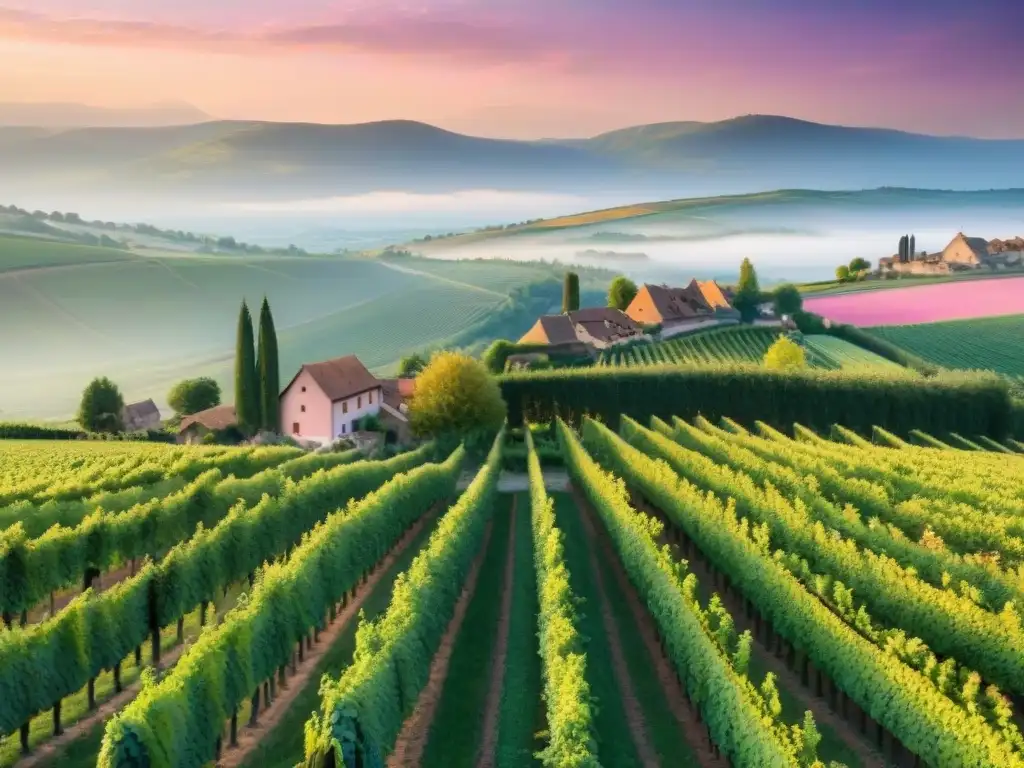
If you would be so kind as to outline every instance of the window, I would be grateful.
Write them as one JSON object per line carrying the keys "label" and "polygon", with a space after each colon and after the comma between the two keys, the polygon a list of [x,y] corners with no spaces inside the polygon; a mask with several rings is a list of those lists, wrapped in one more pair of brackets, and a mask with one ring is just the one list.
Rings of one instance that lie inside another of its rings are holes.
{"label": "window", "polygon": [[368,395],[368,404],[373,404],[373,393],[371,390]]}
{"label": "window", "polygon": [[301,388],[301,392],[305,393],[307,391],[305,386],[302,386]]}
{"label": "window", "polygon": [[346,432],[346,425],[342,425],[342,434],[345,434]]}
{"label": "window", "polygon": [[300,411],[302,412],[306,412],[306,407],[305,405],[301,405],[300,407]]}
{"label": "window", "polygon": [[347,415],[348,411],[348,402],[343,400],[342,405],[342,413]]}
{"label": "window", "polygon": [[357,409],[362,407],[362,397],[361,395],[357,397]]}
{"label": "window", "polygon": [[294,422],[292,426],[292,430],[293,434],[300,434],[300,426],[299,422]]}

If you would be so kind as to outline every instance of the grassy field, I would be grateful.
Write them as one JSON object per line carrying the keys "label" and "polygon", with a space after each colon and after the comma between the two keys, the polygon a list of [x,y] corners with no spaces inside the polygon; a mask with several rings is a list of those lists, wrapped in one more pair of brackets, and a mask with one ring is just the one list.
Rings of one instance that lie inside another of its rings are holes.
{"label": "grassy field", "polygon": [[912,325],[881,326],[870,329],[870,333],[895,344],[928,361],[944,367],[963,369],[985,369],[1016,377],[1024,376],[1024,315],[1008,315],[995,317]]}
{"label": "grassy field", "polygon": [[113,378],[129,402],[152,397],[162,408],[170,385],[187,376],[212,375],[226,391],[231,381],[238,307],[244,297],[255,313],[265,295],[271,302],[280,340],[282,380],[286,381],[302,363],[355,353],[376,373],[390,373],[404,354],[443,344],[458,333],[460,344],[475,343],[474,327],[506,306],[512,290],[555,276],[560,267],[498,263],[448,264],[415,260],[417,265],[389,265],[379,260],[336,257],[167,255],[142,257],[127,252],[0,236],[0,323],[13,331],[0,336],[0,359],[5,360],[5,375],[0,385],[0,420],[65,419],[75,413],[82,388],[96,375]]}
{"label": "grassy field", "polygon": [[119,249],[58,242],[39,238],[10,235],[0,236],[0,273],[18,270],[60,266],[80,266],[92,264],[128,261],[139,258],[128,251]]}

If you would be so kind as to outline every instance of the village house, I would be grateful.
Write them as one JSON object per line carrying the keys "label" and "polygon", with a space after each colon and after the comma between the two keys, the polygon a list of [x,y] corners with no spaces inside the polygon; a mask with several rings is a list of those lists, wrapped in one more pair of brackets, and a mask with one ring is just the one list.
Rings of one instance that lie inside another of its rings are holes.
{"label": "village house", "polygon": [[358,423],[363,417],[379,415],[383,400],[382,385],[354,355],[303,365],[295,376],[283,390],[280,399],[280,416],[283,433],[297,440],[310,441],[327,444],[358,430]]}
{"label": "village house", "polygon": [[611,308],[587,308],[559,315],[550,315],[542,316],[527,333],[518,340],[522,344],[528,343],[556,345],[564,345],[580,342],[598,349],[603,349],[642,337],[642,328],[627,315],[619,310]]}
{"label": "village house", "polygon": [[1018,268],[1024,266],[1024,238],[1018,237],[1002,240],[997,239],[989,241],[979,237],[970,237],[959,231],[942,251],[930,254],[923,252],[912,254],[908,262],[900,262],[898,255],[879,259],[879,272],[884,275],[888,273],[934,275],[966,270]]}
{"label": "village house", "polygon": [[178,441],[191,444],[200,443],[205,435],[212,432],[220,432],[236,425],[237,421],[234,405],[219,405],[184,417],[179,426],[179,434]]}
{"label": "village house", "polygon": [[731,305],[725,293],[714,280],[702,282],[693,279],[685,288],[675,288],[664,285],[644,284],[626,310],[626,314],[638,323],[659,324],[665,329],[671,330],[681,326],[696,326],[712,320],[738,320],[740,314]]}
{"label": "village house", "polygon": [[159,430],[162,422],[160,413],[153,400],[149,399],[141,402],[125,405],[122,411],[122,419],[125,431]]}

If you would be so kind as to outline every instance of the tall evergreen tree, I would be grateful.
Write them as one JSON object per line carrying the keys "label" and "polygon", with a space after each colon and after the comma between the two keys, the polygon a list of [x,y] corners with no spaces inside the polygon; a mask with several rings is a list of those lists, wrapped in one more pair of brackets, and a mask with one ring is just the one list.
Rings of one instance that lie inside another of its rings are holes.
{"label": "tall evergreen tree", "polygon": [[563,313],[578,310],[580,305],[579,275],[573,272],[567,272],[564,276],[562,309]]}
{"label": "tall evergreen tree", "polygon": [[251,315],[244,299],[238,320],[235,368],[235,403],[237,426],[245,434],[253,434],[260,427],[260,419],[259,382],[256,369],[253,328]]}
{"label": "tall evergreen tree", "polygon": [[908,248],[909,260],[911,261],[915,260],[916,256],[916,239],[914,235],[910,235],[909,239]]}
{"label": "tall evergreen tree", "polygon": [[908,260],[907,256],[909,243],[907,234],[900,237],[899,246],[899,263],[906,263]]}
{"label": "tall evergreen tree", "polygon": [[280,432],[279,400],[280,384],[278,346],[274,322],[268,300],[264,297],[260,314],[257,365],[259,385],[261,425],[264,430],[276,433]]}
{"label": "tall evergreen tree", "polygon": [[761,294],[758,279],[753,265],[749,258],[745,258],[741,264],[739,280],[733,302],[734,307],[740,312],[743,321],[750,322],[757,316],[757,306],[761,300]]}

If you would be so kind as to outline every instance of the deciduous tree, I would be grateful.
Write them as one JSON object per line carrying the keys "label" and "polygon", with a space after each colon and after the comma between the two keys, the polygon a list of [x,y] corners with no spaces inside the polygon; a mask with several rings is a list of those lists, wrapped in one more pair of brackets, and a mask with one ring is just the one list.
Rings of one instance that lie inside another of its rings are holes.
{"label": "deciduous tree", "polygon": [[123,430],[123,416],[124,400],[118,387],[108,377],[98,377],[88,384],[83,393],[78,413],[78,421],[86,431],[114,433]]}
{"label": "deciduous tree", "polygon": [[506,407],[497,383],[481,362],[457,352],[441,352],[434,355],[417,379],[416,391],[410,403],[410,423],[416,435],[434,437],[452,435],[464,436],[473,433],[496,433],[506,418]]}
{"label": "deciduous tree", "polygon": [[638,289],[635,283],[627,277],[623,276],[615,277],[609,286],[608,303],[609,307],[625,311],[637,294]]}
{"label": "deciduous tree", "polygon": [[221,401],[221,391],[217,382],[211,378],[205,377],[182,380],[171,389],[168,395],[168,403],[178,416],[190,415],[219,405]]}
{"label": "deciduous tree", "polygon": [[768,349],[764,358],[765,367],[776,370],[785,370],[803,368],[807,367],[805,353],[802,347],[784,336],[780,336]]}
{"label": "deciduous tree", "polygon": [[802,307],[802,297],[798,289],[792,284],[787,283],[779,286],[775,289],[773,296],[774,308],[777,316],[788,315],[792,316],[801,311]]}

